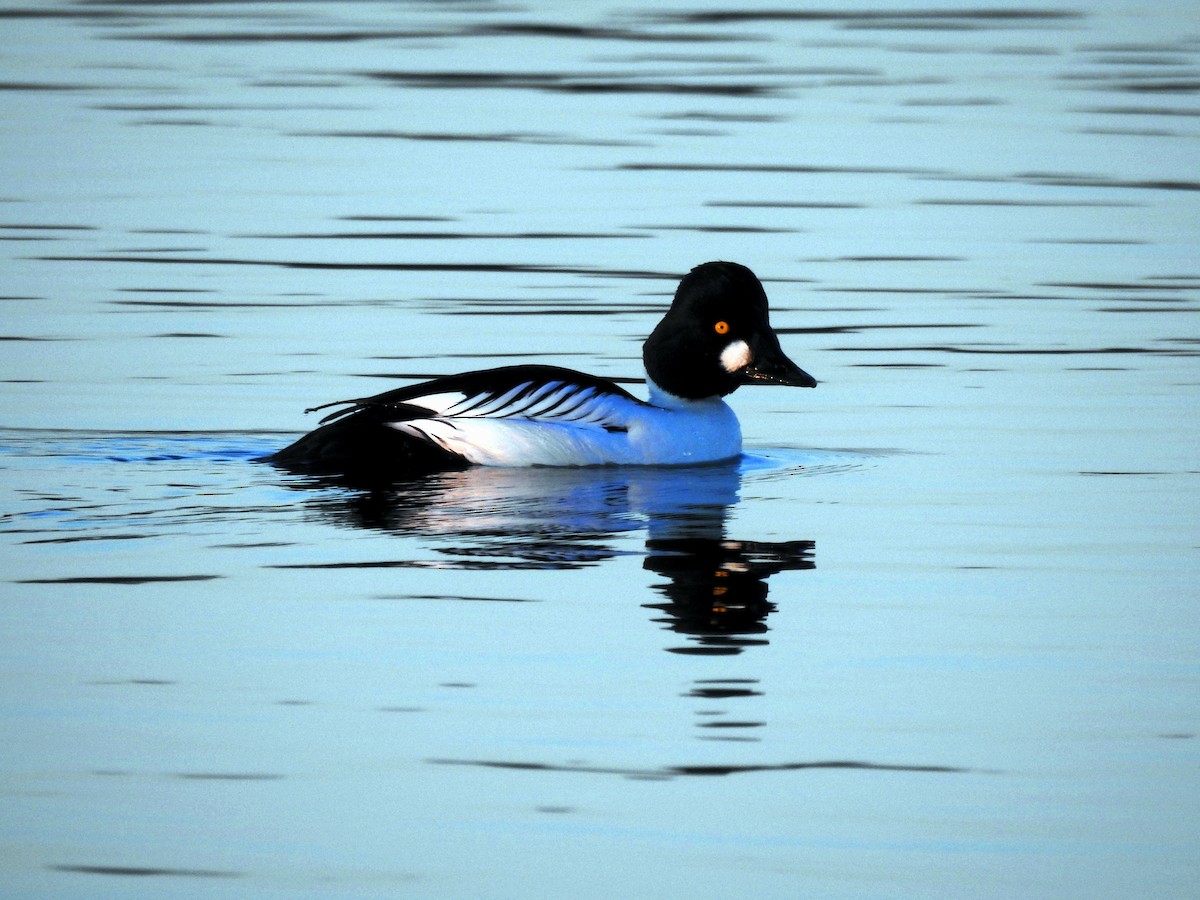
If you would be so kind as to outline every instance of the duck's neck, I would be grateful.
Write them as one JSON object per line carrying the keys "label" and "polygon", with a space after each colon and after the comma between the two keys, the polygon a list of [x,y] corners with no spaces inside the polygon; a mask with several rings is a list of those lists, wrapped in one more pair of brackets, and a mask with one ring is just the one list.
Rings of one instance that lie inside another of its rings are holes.
{"label": "duck's neck", "polygon": [[648,392],[648,402],[654,406],[666,409],[693,409],[699,406],[709,405],[723,402],[719,396],[699,399],[688,399],[680,397],[662,388],[647,374],[646,381]]}

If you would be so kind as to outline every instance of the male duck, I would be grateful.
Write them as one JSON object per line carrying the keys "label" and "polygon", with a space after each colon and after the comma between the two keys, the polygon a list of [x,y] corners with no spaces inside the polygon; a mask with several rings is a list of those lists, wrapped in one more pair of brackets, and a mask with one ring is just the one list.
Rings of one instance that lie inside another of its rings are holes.
{"label": "male duck", "polygon": [[715,462],[736,457],[741,451],[741,431],[735,413],[720,399],[741,385],[757,383],[815,388],[817,381],[786,357],[768,320],[768,301],[761,283],[750,269],[731,262],[711,262],[698,266],[682,279],[669,310],[643,345],[649,400],[641,401],[611,381],[563,368],[541,365],[518,365],[448,376],[363,398],[314,407],[345,406],[322,419],[321,426],[266,460],[289,469],[314,473],[377,477],[474,466],[676,465]]}

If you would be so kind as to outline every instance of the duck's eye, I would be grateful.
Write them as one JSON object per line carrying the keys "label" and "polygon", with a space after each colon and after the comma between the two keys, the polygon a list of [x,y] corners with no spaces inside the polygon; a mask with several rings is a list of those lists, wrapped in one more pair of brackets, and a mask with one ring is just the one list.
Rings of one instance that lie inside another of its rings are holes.
{"label": "duck's eye", "polygon": [[714,329],[717,334],[724,335],[729,332],[729,324],[725,321],[722,320],[715,323]]}

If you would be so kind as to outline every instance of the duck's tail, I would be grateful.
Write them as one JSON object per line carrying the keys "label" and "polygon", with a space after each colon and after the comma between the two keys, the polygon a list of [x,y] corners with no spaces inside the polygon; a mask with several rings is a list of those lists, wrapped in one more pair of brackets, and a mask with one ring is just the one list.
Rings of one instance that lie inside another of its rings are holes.
{"label": "duck's tail", "polygon": [[390,427],[388,423],[397,419],[396,411],[368,405],[321,426],[263,460],[291,472],[338,477],[353,483],[374,484],[407,479],[432,472],[463,469],[470,465],[467,461],[432,442]]}

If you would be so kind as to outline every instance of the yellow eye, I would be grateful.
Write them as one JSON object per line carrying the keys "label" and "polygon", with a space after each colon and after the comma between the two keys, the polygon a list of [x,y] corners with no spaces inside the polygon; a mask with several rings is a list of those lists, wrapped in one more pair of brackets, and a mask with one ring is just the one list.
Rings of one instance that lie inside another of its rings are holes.
{"label": "yellow eye", "polygon": [[722,320],[717,322],[714,327],[715,332],[720,335],[725,335],[729,330],[729,324],[725,321]]}

